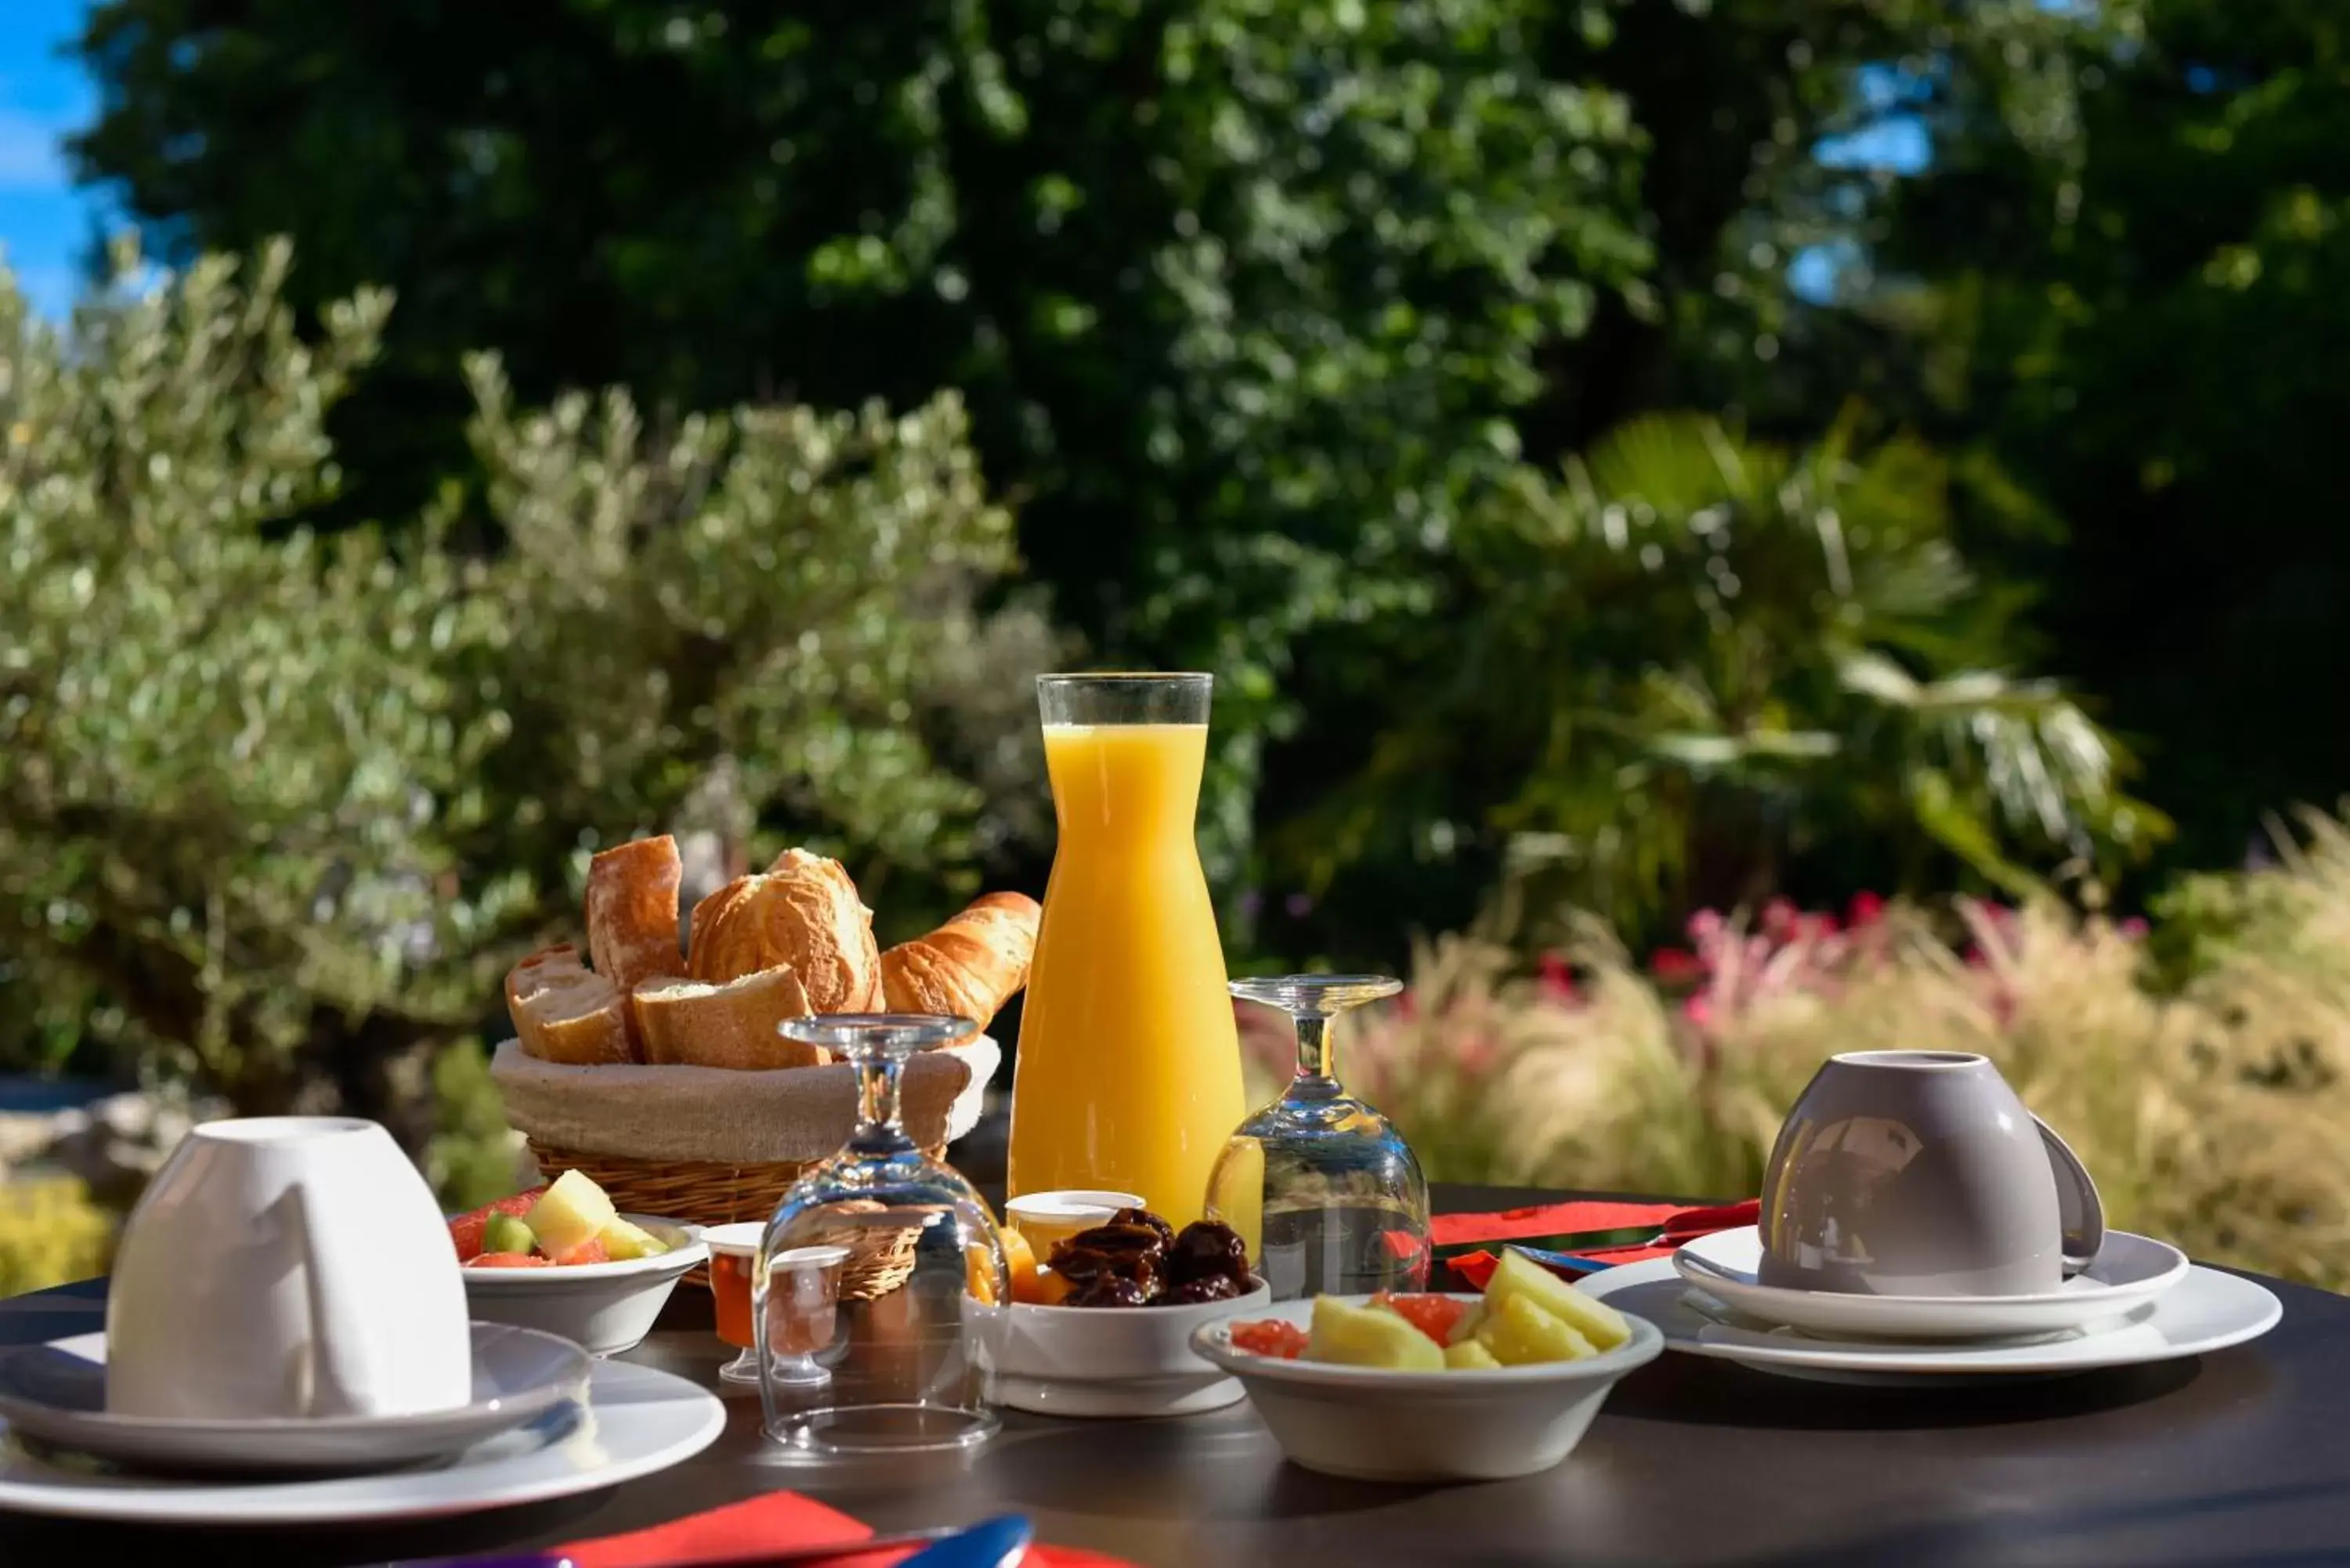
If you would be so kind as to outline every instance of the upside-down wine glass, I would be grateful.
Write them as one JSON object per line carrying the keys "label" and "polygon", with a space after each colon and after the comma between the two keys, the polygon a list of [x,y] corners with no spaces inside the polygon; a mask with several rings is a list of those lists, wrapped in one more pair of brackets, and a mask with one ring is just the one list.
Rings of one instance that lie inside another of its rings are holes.
{"label": "upside-down wine glass", "polygon": [[994,1432],[998,1422],[987,1407],[987,1325],[1006,1296],[1007,1272],[1001,1238],[989,1207],[962,1175],[920,1150],[900,1125],[899,1083],[907,1061],[920,1051],[966,1037],[977,1027],[969,1020],[931,1014],[825,1014],[786,1021],[779,1028],[787,1038],[832,1050],[856,1068],[860,1083],[859,1124],[842,1149],[806,1174],[785,1193],[766,1229],[752,1270],[754,1332],[761,1341],[760,1382],[766,1433],[788,1451],[816,1456],[968,1449]]}
{"label": "upside-down wine glass", "polygon": [[1282,1096],[1244,1120],[1231,1137],[1210,1179],[1207,1215],[1231,1224],[1248,1241],[1276,1301],[1334,1293],[1420,1290],[1430,1272],[1429,1207],[1425,1179],[1410,1148],[1383,1115],[1346,1091],[1335,1074],[1329,1030],[1337,1013],[1401,992],[1401,981],[1385,976],[1315,974],[1239,980],[1229,984],[1233,997],[1281,1010],[1292,1019],[1297,1041],[1296,1074]]}

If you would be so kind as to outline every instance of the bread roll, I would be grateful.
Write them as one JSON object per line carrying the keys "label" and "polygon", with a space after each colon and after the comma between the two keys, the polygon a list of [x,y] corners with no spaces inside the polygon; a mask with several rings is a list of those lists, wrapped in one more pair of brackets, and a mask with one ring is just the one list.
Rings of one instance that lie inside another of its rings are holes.
{"label": "bread roll", "polygon": [[785,964],[795,971],[811,1012],[821,1013],[871,1012],[881,1006],[880,964],[870,918],[845,868],[837,862],[795,848],[785,852],[766,873],[736,879],[698,904],[691,912],[688,971],[693,980],[718,985]]}
{"label": "bread roll", "polygon": [[743,1070],[775,1069],[821,1064],[827,1057],[823,1049],[784,1039],[776,1028],[783,1020],[809,1013],[805,989],[789,965],[779,965],[730,982],[715,985],[687,979],[660,980],[639,988],[631,998],[647,1063],[656,1064],[681,1064]]}
{"label": "bread roll", "polygon": [[629,842],[594,856],[589,866],[585,899],[589,955],[594,968],[625,993],[649,980],[683,973],[685,965],[679,943],[679,892],[682,867],[674,839],[667,835]]}
{"label": "bread roll", "polygon": [[893,947],[880,956],[886,1004],[891,1012],[938,1013],[967,1018],[983,1027],[1026,981],[1041,918],[1041,907],[1026,895],[1007,892],[985,895],[927,937]]}
{"label": "bread roll", "polygon": [[575,946],[564,943],[525,957],[506,976],[506,999],[517,1037],[525,1052],[544,1061],[578,1065],[619,1064],[637,1060],[624,997],[610,978],[582,967]]}

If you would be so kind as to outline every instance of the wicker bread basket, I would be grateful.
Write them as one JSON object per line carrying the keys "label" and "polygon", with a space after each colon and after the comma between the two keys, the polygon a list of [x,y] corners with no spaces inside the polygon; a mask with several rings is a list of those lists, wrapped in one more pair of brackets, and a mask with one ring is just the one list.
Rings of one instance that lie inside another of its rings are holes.
{"label": "wicker bread basket", "polygon": [[[857,1074],[845,1064],[759,1073],[681,1065],[567,1065],[538,1061],[509,1039],[493,1055],[492,1075],[504,1097],[507,1119],[521,1133],[546,1179],[577,1168],[603,1189],[621,1211],[708,1225],[766,1220],[799,1175],[839,1148],[854,1128],[858,1099]],[[901,1085],[902,1120],[910,1137],[934,1155],[972,1128],[1002,1054],[995,1041],[980,1036],[923,1054],[908,1064]],[[893,1289],[910,1262],[910,1236],[859,1226],[840,1239],[854,1254],[844,1269],[843,1288]]]}

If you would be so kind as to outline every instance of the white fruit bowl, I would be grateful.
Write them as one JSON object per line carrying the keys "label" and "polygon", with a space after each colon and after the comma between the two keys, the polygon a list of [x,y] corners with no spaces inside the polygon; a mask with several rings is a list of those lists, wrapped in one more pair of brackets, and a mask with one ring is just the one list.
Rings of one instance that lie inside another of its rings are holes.
{"label": "white fruit bowl", "polygon": [[645,1338],[681,1277],[708,1261],[699,1227],[672,1220],[631,1214],[621,1216],[671,1245],[669,1252],[639,1260],[538,1268],[462,1269],[473,1319],[539,1330],[571,1340],[598,1358],[633,1348]]}
{"label": "white fruit bowl", "polygon": [[1239,1384],[1194,1351],[1194,1332],[1223,1317],[1261,1313],[1270,1303],[1270,1287],[1260,1278],[1246,1296],[1204,1303],[1118,1308],[1014,1304],[989,1316],[996,1403],[1041,1415],[1086,1417],[1168,1417],[1195,1414],[1235,1404],[1243,1395]]}
{"label": "white fruit bowl", "polygon": [[[1556,1466],[1575,1449],[1617,1381],[1660,1354],[1664,1338],[1655,1324],[1625,1314],[1633,1335],[1625,1345],[1585,1360],[1483,1369],[1400,1371],[1258,1355],[1232,1346],[1232,1318],[1197,1329],[1192,1345],[1201,1356],[1235,1376],[1290,1459],[1306,1469],[1348,1478],[1398,1481],[1488,1480],[1528,1475]],[[1313,1315],[1312,1301],[1294,1301],[1240,1316],[1255,1321],[1278,1319],[1305,1329]],[[1480,1297],[1461,1294],[1453,1298],[1472,1305]],[[1341,1298],[1359,1305],[1367,1295]]]}

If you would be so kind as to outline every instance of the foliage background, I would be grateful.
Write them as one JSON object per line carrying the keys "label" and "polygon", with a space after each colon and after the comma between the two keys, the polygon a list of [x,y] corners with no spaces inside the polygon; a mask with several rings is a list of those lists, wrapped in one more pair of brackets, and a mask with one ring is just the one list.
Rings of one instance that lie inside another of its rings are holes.
{"label": "foliage background", "polygon": [[[172,280],[150,297],[108,281],[59,334],[0,304],[0,1063],[100,1074],[163,1067],[257,1107],[338,1105],[392,1118],[452,1191],[497,1179],[470,1040],[490,1026],[499,968],[567,923],[587,853],[639,830],[680,829],[713,875],[800,839],[847,856],[893,935],[941,915],[980,881],[1040,888],[1049,849],[1024,677],[1055,663],[1211,668],[1221,685],[1202,834],[1236,965],[1398,965],[1496,906],[1604,919],[1572,949],[1586,979],[1638,967],[1701,914],[1883,894],[2016,900],[2125,1004],[2084,1059],[2208,1067],[2161,1043],[2207,1026],[2215,974],[2320,1034],[2333,994],[2245,980],[2244,929],[2303,953],[2327,924],[2272,860],[2267,814],[2334,803],[2350,781],[2350,740],[2322,707],[2349,564],[2332,445],[2342,419],[2344,33],[2322,0],[906,0],[893,6],[559,0],[523,8],[95,0],[80,47],[103,104],[72,156],[120,197]],[[1909,1010],[1961,936],[1941,914],[1879,975],[1786,1028],[1791,1058]],[[1627,1186],[1733,1179],[1745,1146],[1704,1081],[1675,1079],[1712,1167],[1622,1167]],[[1608,1031],[1706,1062],[1713,1047],[1617,1009]],[[1490,991],[1541,983],[1525,932],[1493,951]],[[2095,933],[2143,911],[2158,921],[2119,958]],[[1480,1110],[1418,1135],[1475,1143]],[[2268,1045],[2214,1047],[2259,1080]],[[2039,1074],[2041,1044],[1991,1040]],[[1618,1169],[1585,1147],[1558,1174]]]}

